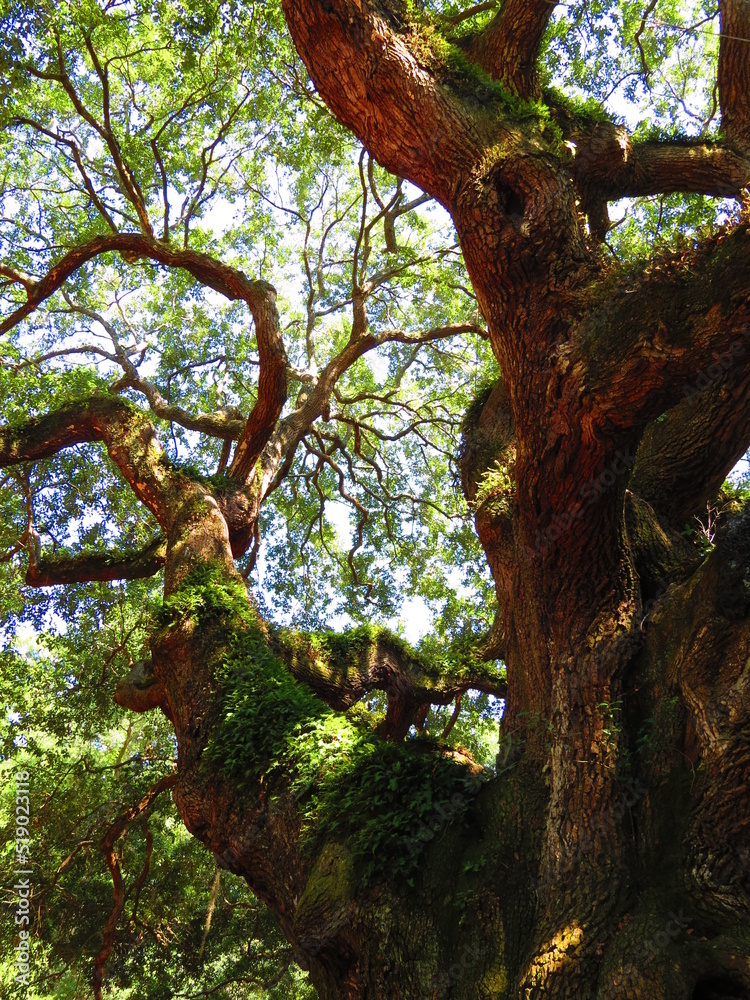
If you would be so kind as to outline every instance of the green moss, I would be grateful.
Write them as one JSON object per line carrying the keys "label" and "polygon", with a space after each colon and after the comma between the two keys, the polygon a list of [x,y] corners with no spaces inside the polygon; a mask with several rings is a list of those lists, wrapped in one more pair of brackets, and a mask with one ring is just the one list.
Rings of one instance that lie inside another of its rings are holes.
{"label": "green moss", "polygon": [[[475,791],[478,783],[461,765],[435,754],[432,746],[394,744],[380,739],[370,728],[332,710],[292,676],[270,647],[263,623],[250,604],[243,585],[212,567],[203,567],[190,575],[178,592],[165,602],[162,623],[166,628],[189,619],[203,635],[219,630],[225,635],[224,654],[213,676],[220,705],[203,757],[206,767],[217,767],[236,784],[252,786],[277,776],[284,779],[298,802],[306,827],[304,838],[310,850],[332,835],[347,846],[355,870],[365,884],[394,875],[412,877],[426,841],[415,838],[415,830],[442,808],[455,821],[469,800],[467,790]],[[363,628],[344,637],[318,636],[314,640],[336,660],[372,642],[372,631]],[[448,805],[456,792],[461,792],[461,809]]]}
{"label": "green moss", "polygon": [[299,900],[295,916],[295,922],[303,926],[315,926],[321,913],[336,911],[337,907],[344,907],[349,900],[351,891],[351,868],[349,852],[340,843],[327,844],[316,861],[308,879],[303,893]]}
{"label": "green moss", "polygon": [[543,124],[551,121],[548,108],[544,103],[520,98],[512,94],[490,75],[467,57],[461,46],[445,37],[434,23],[414,27],[409,39],[409,47],[416,57],[433,72],[440,81],[449,86],[460,96],[474,98],[485,104],[492,104],[506,116],[517,122],[534,120]]}
{"label": "green moss", "polygon": [[248,599],[247,591],[241,581],[228,576],[223,566],[204,563],[191,572],[177,591],[164,601],[160,617],[160,624],[166,628],[189,617],[196,621],[200,619],[203,624],[213,624],[252,627],[258,629],[260,620]]}
{"label": "green moss", "polygon": [[332,834],[346,841],[355,867],[365,883],[396,873],[406,877],[415,868],[419,852],[412,843],[415,824],[438,803],[446,803],[467,780],[464,769],[451,762],[383,741],[368,728],[334,712],[290,676],[279,660],[270,653],[264,640],[256,633],[244,635],[227,658],[223,682],[222,717],[205,754],[236,780],[257,780],[262,775],[285,777],[306,821],[309,848]]}
{"label": "green moss", "polygon": [[328,661],[332,675],[345,671],[349,665],[368,657],[376,653],[381,659],[384,654],[390,654],[400,662],[415,678],[419,678],[427,685],[431,682],[446,682],[447,676],[446,672],[447,664],[439,657],[416,651],[410,644],[388,629],[366,625],[341,633],[325,632],[317,636],[321,652]]}
{"label": "green moss", "polygon": [[239,491],[239,487],[229,476],[226,472],[222,473],[204,474],[196,465],[189,463],[179,464],[173,462],[173,468],[182,473],[185,477],[193,482],[227,493],[234,490]]}
{"label": "green moss", "polygon": [[410,661],[429,671],[429,665],[421,660],[415,650],[401,638],[385,628],[369,625],[364,625],[339,633],[325,631],[306,633],[283,629],[279,630],[279,639],[288,650],[304,653],[313,650],[327,665],[331,676],[346,673],[348,669],[356,665],[376,647],[388,647],[402,660]]}
{"label": "green moss", "polygon": [[567,123],[583,126],[595,123],[615,122],[614,117],[609,114],[598,100],[591,98],[582,99],[554,88],[545,88],[543,92],[544,102],[557,120],[563,120]]}
{"label": "green moss", "polygon": [[495,385],[494,379],[479,387],[474,398],[467,408],[461,424],[461,435],[464,436],[474,433],[481,417],[482,412],[490,396]]}
{"label": "green moss", "polygon": [[467,636],[455,643],[424,643],[419,652],[399,636],[384,628],[367,625],[339,633],[328,631],[309,633],[279,630],[277,636],[285,651],[285,657],[315,658],[314,670],[322,676],[334,680],[359,671],[366,672],[372,659],[392,655],[409,672],[416,683],[429,690],[433,685],[442,689],[453,684],[460,684],[467,675],[474,679],[483,674],[489,679],[499,679],[493,667],[477,663],[474,636]]}

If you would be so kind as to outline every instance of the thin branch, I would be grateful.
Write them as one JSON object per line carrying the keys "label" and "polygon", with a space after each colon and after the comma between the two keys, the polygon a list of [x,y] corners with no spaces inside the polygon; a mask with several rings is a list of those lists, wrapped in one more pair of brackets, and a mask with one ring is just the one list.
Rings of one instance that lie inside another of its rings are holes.
{"label": "thin branch", "polygon": [[463,695],[463,691],[457,695],[454,710],[450,719],[444,729],[440,737],[441,740],[445,740],[451,733],[459,717],[461,706],[461,702]]}
{"label": "thin branch", "polygon": [[[110,151],[125,194],[136,209],[142,231],[149,237],[153,237],[153,228],[149,219],[144,197],[133,172],[123,158],[121,149],[112,129],[110,110],[110,92],[107,66],[101,64],[89,33],[83,38],[102,87],[102,104],[104,120],[104,128],[100,132]],[[59,67],[61,75],[66,79],[66,91],[70,94],[73,88],[65,67],[62,51],[58,38]]]}
{"label": "thin branch", "polygon": [[[164,777],[135,805],[123,811],[110,827],[102,841],[101,848],[107,862],[113,882],[113,908],[103,930],[103,944],[94,961],[93,986],[95,1000],[102,1000],[102,986],[107,961],[114,945],[117,926],[127,898],[118,857],[114,846],[132,822],[139,817],[146,814],[160,794],[175,785],[178,776],[174,773]],[[147,827],[147,855],[142,876],[139,880],[141,885],[147,876],[153,840]]]}
{"label": "thin branch", "polygon": [[215,908],[219,890],[221,878],[221,870],[217,868],[211,887],[204,930],[199,951],[199,959],[202,959]]}
{"label": "thin branch", "polygon": [[84,188],[94,206],[104,219],[109,227],[113,232],[117,232],[117,227],[110,213],[99,195],[96,191],[85,167],[81,150],[75,142],[43,126],[32,118],[18,117],[12,120],[11,125],[18,125],[31,128],[37,132],[50,138],[58,145],[63,146],[69,149],[83,182]]}
{"label": "thin branch", "polygon": [[128,351],[121,346],[115,327],[104,317],[95,311],[76,304],[63,290],[63,296],[73,313],[83,315],[100,324],[109,335],[114,345],[116,355],[104,355],[120,365],[127,377],[118,384],[118,390],[126,385],[143,394],[146,398],[152,411],[157,416],[166,421],[176,423],[183,427],[213,436],[222,438],[230,442],[240,437],[246,424],[239,413],[235,416],[232,412],[220,411],[210,414],[192,415],[181,407],[167,403],[156,386],[140,376],[135,366],[130,359]]}
{"label": "thin branch", "polygon": [[238,976],[229,978],[209,988],[202,989],[199,993],[182,993],[173,995],[175,999],[188,1000],[201,1000],[232,984],[246,985],[258,988],[264,992],[279,984],[287,972],[294,958],[290,953],[279,972],[269,979],[264,981],[252,976]]}
{"label": "thin branch", "polygon": [[118,361],[117,357],[107,352],[95,345],[84,345],[79,347],[55,350],[46,353],[17,363],[7,367],[11,371],[20,371],[31,366],[38,366],[49,360],[79,354],[95,354],[108,360],[114,363]]}
{"label": "thin branch", "polygon": [[644,12],[639,26],[634,37],[634,41],[638,49],[641,62],[642,73],[644,81],[650,91],[650,73],[642,43],[642,35],[646,28],[649,16],[654,12],[659,0],[651,0]]}

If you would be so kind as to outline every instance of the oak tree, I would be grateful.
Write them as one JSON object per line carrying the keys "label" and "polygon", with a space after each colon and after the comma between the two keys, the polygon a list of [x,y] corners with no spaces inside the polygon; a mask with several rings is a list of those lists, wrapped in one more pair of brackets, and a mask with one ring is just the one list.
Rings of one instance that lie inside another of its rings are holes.
{"label": "oak tree", "polygon": [[[8,566],[26,558],[30,588],[158,577],[164,590],[148,621],[147,655],[120,677],[114,701],[131,712],[163,712],[178,750],[171,792],[185,827],[267,904],[321,997],[693,998],[750,996],[750,673],[750,513],[722,485],[750,444],[750,239],[750,6],[743,0],[708,3],[415,3],[398,0],[288,0],[275,4],[8,4],[4,34],[3,322],[6,400],[0,447],[9,514]],[[499,752],[491,774],[434,725],[471,693],[505,698]],[[495,589],[483,605],[489,631],[455,620],[470,601],[449,596],[441,558],[460,567],[476,558],[461,515],[470,509]],[[436,640],[415,650],[379,626],[400,587],[442,602]],[[351,545],[339,550],[324,508],[335,496],[353,510]],[[265,542],[283,608],[249,588]],[[329,601],[363,625],[354,629],[310,628]]]}

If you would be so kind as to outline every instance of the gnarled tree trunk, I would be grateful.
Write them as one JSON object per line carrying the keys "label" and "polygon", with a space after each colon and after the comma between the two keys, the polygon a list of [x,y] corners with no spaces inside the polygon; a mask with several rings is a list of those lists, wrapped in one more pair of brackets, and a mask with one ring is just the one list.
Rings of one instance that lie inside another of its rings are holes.
{"label": "gnarled tree trunk", "polygon": [[[497,777],[472,785],[470,765],[399,743],[424,703],[446,703],[468,687],[501,691],[481,664],[473,676],[441,677],[397,645],[372,635],[325,645],[268,630],[251,605],[232,558],[247,548],[265,491],[299,431],[292,417],[275,425],[285,395],[270,292],[220,273],[211,280],[249,302],[269,332],[260,370],[268,382],[231,467],[237,490],[228,497],[167,468],[141,416],[101,400],[29,428],[1,431],[3,464],[39,458],[77,440],[103,439],[126,479],[160,521],[167,545],[164,621],[153,641],[152,673],[118,698],[134,708],[162,706],[174,723],[180,752],[175,801],[189,829],[269,904],[325,1000],[434,997],[666,1000],[750,995],[750,511],[735,511],[705,559],[678,535],[686,520],[702,509],[750,443],[750,229],[745,225],[634,273],[621,273],[598,251],[609,199],[677,189],[738,197],[750,178],[749,101],[750,7],[741,0],[722,0],[723,37],[718,80],[726,129],[723,144],[634,143],[620,127],[538,114],[535,61],[553,3],[507,0],[484,33],[447,50],[396,4],[369,0],[283,0],[290,32],[324,100],[382,164],[438,199],[452,215],[499,366],[498,383],[467,418],[462,459],[463,483],[496,584],[499,615],[491,648],[507,663],[508,685]],[[343,713],[372,687],[388,691],[389,715],[378,734]],[[318,416],[327,397],[320,394],[297,409],[299,428]],[[420,774],[431,784],[431,805],[409,799]],[[156,242],[139,238],[132,250],[159,258]],[[352,357],[366,349],[364,332],[350,343]],[[395,787],[379,796],[382,775],[393,775]],[[176,266],[203,268],[203,260],[187,258]],[[370,792],[373,809],[355,814]]]}

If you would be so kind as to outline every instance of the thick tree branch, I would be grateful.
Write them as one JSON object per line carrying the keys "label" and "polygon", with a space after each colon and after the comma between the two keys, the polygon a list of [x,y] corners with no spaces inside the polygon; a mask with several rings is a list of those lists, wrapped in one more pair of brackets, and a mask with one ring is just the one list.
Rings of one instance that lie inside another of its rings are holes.
{"label": "thick tree branch", "polygon": [[166,539],[159,537],[145,548],[134,553],[112,552],[59,557],[43,559],[38,563],[30,561],[25,583],[35,588],[84,582],[145,579],[155,575],[164,567],[166,559]]}
{"label": "thick tree branch", "polygon": [[303,634],[289,635],[282,633],[274,643],[274,650],[286,663],[291,673],[335,709],[342,710],[349,708],[371,690],[383,690],[388,694],[388,713],[384,727],[385,735],[395,739],[405,736],[419,707],[425,704],[448,704],[469,688],[502,697],[506,694],[506,681],[495,669],[478,662],[469,667],[451,672],[442,665],[431,665],[408,648],[401,640],[386,632],[363,635],[355,632],[348,635],[326,635],[313,641]]}
{"label": "thick tree branch", "polygon": [[442,740],[446,739],[450,734],[454,728],[460,714],[461,702],[463,693],[461,693],[456,697],[454,710],[441,735]]}
{"label": "thick tree branch", "polygon": [[244,273],[206,255],[187,249],[175,249],[148,236],[136,234],[114,234],[94,239],[70,251],[28,292],[27,302],[16,310],[0,324],[0,335],[29,315],[46,299],[59,289],[74,272],[94,258],[111,251],[148,258],[162,265],[184,269],[199,281],[232,300],[240,299],[246,302],[253,316],[259,350],[260,368],[258,400],[249,417],[237,447],[230,474],[237,481],[244,482],[270,436],[286,400],[286,372],[287,360],[279,327],[275,290],[268,282],[248,279]]}
{"label": "thick tree branch", "polygon": [[[174,786],[177,780],[177,774],[171,774],[161,779],[137,804],[124,811],[111,826],[102,841],[101,848],[109,868],[113,883],[113,908],[103,930],[103,939],[102,946],[94,961],[93,989],[96,1000],[102,1000],[102,986],[106,964],[114,944],[117,925],[124,908],[127,896],[115,845],[130,824],[149,810],[158,796],[164,791]],[[153,840],[150,830],[146,826],[146,861],[141,874],[133,886],[137,891],[147,875],[150,862]]]}
{"label": "thick tree branch", "polygon": [[[740,198],[750,181],[750,155],[718,144],[695,142],[652,142],[634,143],[624,127],[611,123],[595,123],[585,128],[578,126],[565,128],[565,134],[574,145],[573,175],[576,186],[581,195],[582,208],[590,217],[600,212],[607,202],[626,197],[635,197],[676,192],[696,193],[719,197]],[[607,227],[595,234],[603,238]]]}
{"label": "thick tree branch", "polygon": [[[227,531],[234,555],[238,558],[245,552],[253,536],[261,495],[256,486],[247,489],[235,483],[227,483],[223,490],[216,490],[187,477],[169,463],[150,421],[136,406],[118,397],[95,395],[86,400],[69,404],[51,413],[31,420],[20,426],[0,427],[0,468],[51,457],[64,449],[83,442],[103,441],[112,460],[136,495],[154,515],[165,534],[169,536],[177,519],[186,516],[195,501],[205,509],[206,502]],[[90,571],[100,574],[93,579],[117,579],[120,573],[134,572],[139,563],[116,559],[109,563],[107,556],[59,566],[55,560],[39,569],[42,575],[37,584],[33,570],[29,583],[40,586],[64,581],[62,575]],[[142,576],[152,575],[164,564],[156,552],[151,560],[146,552],[140,567]]]}
{"label": "thick tree branch", "polygon": [[501,9],[484,30],[471,37],[464,46],[467,56],[487,72],[513,94],[528,99],[538,99],[541,95],[536,64],[542,40],[555,6],[554,0],[504,0]]}
{"label": "thick tree branch", "polygon": [[145,396],[153,413],[162,420],[177,424],[187,429],[218,438],[230,443],[240,438],[247,425],[246,421],[237,415],[239,411],[234,407],[221,408],[211,413],[192,414],[179,405],[167,403],[157,387],[148,381],[137,375],[133,377],[129,376],[117,384],[122,386],[125,381],[128,386]]}
{"label": "thick tree branch", "polygon": [[[652,506],[663,523],[680,532],[699,511],[705,513],[706,503],[715,499],[728,474],[750,446],[750,381],[745,354],[750,354],[750,337],[747,342],[741,355],[728,354],[723,358],[727,371],[718,360],[686,387],[686,397],[660,420],[649,425],[639,446],[635,465],[629,487],[640,498]],[[744,370],[737,362],[745,362]]]}
{"label": "thick tree branch", "polygon": [[137,408],[121,399],[103,395],[95,395],[85,401],[68,404],[49,414],[35,418],[20,426],[0,427],[0,467],[49,458],[64,449],[83,442],[103,441],[111,458],[138,497],[153,513],[165,531],[169,532],[175,512],[169,494],[174,485],[175,476],[168,463],[150,422]]}
{"label": "thick tree branch", "polygon": [[448,207],[454,197],[459,168],[479,159],[483,147],[469,114],[449,95],[432,74],[408,48],[406,35],[398,33],[399,19],[390,12],[382,16],[368,0],[335,0],[331,2],[283,0],[286,21],[296,45],[321,96],[340,121],[352,130],[380,163],[397,176],[406,177]]}
{"label": "thick tree branch", "polygon": [[477,658],[484,662],[507,659],[507,639],[501,613],[497,610],[492,625],[482,641],[477,651]]}
{"label": "thick tree branch", "polygon": [[703,194],[716,197],[745,198],[744,191],[750,183],[750,148],[740,144],[696,140],[635,142],[625,127],[614,122],[580,118],[572,115],[551,91],[545,98],[573,156],[571,167],[576,188],[581,198],[581,206],[588,216],[592,232],[603,240],[608,228],[606,202],[626,197],[640,197],[678,192]]}
{"label": "thick tree branch", "polygon": [[274,291],[257,304],[254,313],[260,358],[260,369],[257,400],[237,445],[229,471],[230,477],[242,485],[247,481],[264,448],[270,439],[287,398],[287,359],[279,327],[279,320]]}
{"label": "thick tree branch", "polygon": [[745,0],[719,0],[721,34],[717,77],[723,129],[729,145],[741,151],[746,155],[750,155],[750,4]]}
{"label": "thick tree branch", "polygon": [[35,283],[32,278],[19,272],[13,268],[7,265],[0,264],[0,277],[7,278],[9,283],[14,284],[20,284],[26,291],[27,295],[32,295]]}
{"label": "thick tree branch", "polygon": [[705,244],[648,264],[634,280],[599,288],[599,301],[591,306],[574,339],[575,346],[562,349],[560,363],[581,365],[583,383],[577,386],[592,421],[611,430],[643,426],[679,402],[686,395],[686,387],[699,387],[701,376],[713,366],[725,364],[740,373],[750,366],[750,228],[743,224]]}
{"label": "thick tree branch", "polygon": [[88,262],[105,253],[114,252],[150,259],[162,265],[184,269],[200,282],[232,300],[243,299],[253,313],[269,295],[275,297],[275,290],[266,282],[248,279],[244,273],[218,261],[208,255],[187,249],[177,249],[147,236],[134,233],[116,233],[95,238],[72,249],[52,267],[42,279],[34,283],[26,302],[0,324],[0,334],[7,332],[34,311],[44,301],[61,288],[67,279]]}

